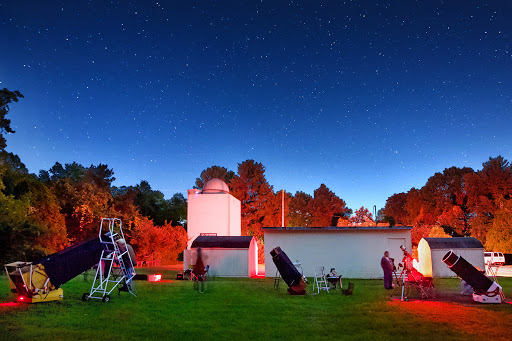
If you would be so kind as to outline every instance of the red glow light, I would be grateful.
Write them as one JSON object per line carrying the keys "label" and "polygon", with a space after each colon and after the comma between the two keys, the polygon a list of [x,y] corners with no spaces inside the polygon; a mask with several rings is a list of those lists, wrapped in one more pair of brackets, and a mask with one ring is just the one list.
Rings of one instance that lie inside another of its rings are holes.
{"label": "red glow light", "polygon": [[156,274],[154,275],[148,275],[148,280],[151,282],[156,282],[161,281],[162,277],[162,275],[160,274]]}
{"label": "red glow light", "polygon": [[0,307],[9,307],[20,306],[21,304],[22,303],[12,302],[8,302],[4,303],[0,303]]}

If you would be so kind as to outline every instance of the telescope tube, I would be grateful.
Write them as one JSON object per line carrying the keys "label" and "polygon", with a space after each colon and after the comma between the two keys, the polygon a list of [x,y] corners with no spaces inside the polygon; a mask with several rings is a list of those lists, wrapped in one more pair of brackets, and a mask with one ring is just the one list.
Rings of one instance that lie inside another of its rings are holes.
{"label": "telescope tube", "polygon": [[441,260],[455,273],[473,288],[476,294],[482,295],[487,293],[493,282],[462,257],[457,255],[451,249]]}
{"label": "telescope tube", "polygon": [[279,246],[270,251],[273,261],[286,284],[290,286],[298,285],[302,278],[302,276],[297,269],[290,260],[284,251],[283,252]]}

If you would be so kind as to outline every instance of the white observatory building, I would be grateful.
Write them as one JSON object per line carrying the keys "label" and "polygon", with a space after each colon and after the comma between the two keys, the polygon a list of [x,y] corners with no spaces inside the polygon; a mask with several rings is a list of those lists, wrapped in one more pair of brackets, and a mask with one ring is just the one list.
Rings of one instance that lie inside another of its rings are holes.
{"label": "white observatory building", "polygon": [[222,277],[249,277],[257,275],[258,267],[258,248],[255,238],[251,236],[241,236],[241,202],[230,194],[227,184],[220,179],[215,178],[207,182],[202,191],[195,189],[188,190],[187,232],[189,240],[184,255],[183,269],[187,270],[195,264],[197,257],[197,249],[201,248],[203,252],[203,259],[208,266],[212,275]]}
{"label": "white observatory building", "polygon": [[195,189],[188,190],[187,230],[189,241],[186,249],[190,249],[193,242],[198,236],[241,236],[241,202],[229,193],[229,189],[226,183],[220,179],[214,178],[207,182],[202,191]]}

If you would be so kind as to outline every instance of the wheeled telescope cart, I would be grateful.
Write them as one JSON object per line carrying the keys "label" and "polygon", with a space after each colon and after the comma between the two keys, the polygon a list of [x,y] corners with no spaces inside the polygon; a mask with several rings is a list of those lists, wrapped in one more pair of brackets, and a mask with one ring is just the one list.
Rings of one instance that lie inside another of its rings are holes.
{"label": "wheeled telescope cart", "polygon": [[[134,271],[127,272],[128,269],[133,268],[133,263],[124,238],[121,219],[115,218],[102,218],[100,226],[99,239],[103,247],[99,260],[94,281],[89,293],[84,293],[82,297],[84,301],[91,299],[99,299],[105,302],[109,302],[111,298],[110,295],[116,287],[121,291],[126,291],[135,296],[129,284],[135,275]],[[119,284],[123,284],[122,288]]]}
{"label": "wheeled telescope cart", "polygon": [[7,273],[12,292],[17,295],[17,300],[21,302],[32,303],[45,302],[63,299],[63,291],[60,286],[92,267],[96,264],[103,247],[99,237],[97,237],[69,247],[59,252],[44,257],[34,262],[16,262],[4,265]]}

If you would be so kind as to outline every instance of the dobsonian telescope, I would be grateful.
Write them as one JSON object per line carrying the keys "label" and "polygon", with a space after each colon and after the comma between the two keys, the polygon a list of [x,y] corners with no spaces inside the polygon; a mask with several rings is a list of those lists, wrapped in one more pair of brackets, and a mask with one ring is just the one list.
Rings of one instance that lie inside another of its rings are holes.
{"label": "dobsonian telescope", "polygon": [[305,284],[302,276],[297,269],[290,260],[284,251],[283,252],[279,246],[270,251],[273,261],[285,283],[289,286],[288,291],[291,295],[306,295]]}
{"label": "dobsonian telescope", "polygon": [[[121,220],[116,218],[102,218],[98,237],[89,240],[72,246],[34,262],[16,262],[4,265],[8,275],[11,291],[16,294],[19,302],[33,303],[63,300],[63,291],[60,286],[92,267],[98,265],[91,293],[84,293],[81,299],[86,300],[92,298],[102,299],[105,303],[110,300],[110,293],[121,283],[133,279],[133,274],[127,274],[124,257],[128,257],[129,261],[133,264],[125,245],[125,251],[121,251],[115,240],[124,239]],[[119,264],[119,268],[113,266],[114,262]],[[104,233],[107,228],[110,232]]]}
{"label": "dobsonian telescope", "polygon": [[455,254],[453,250],[450,250],[441,260],[454,272],[474,289],[473,300],[480,303],[501,303],[502,301],[501,293],[502,289],[498,283],[492,281],[462,257]]}

